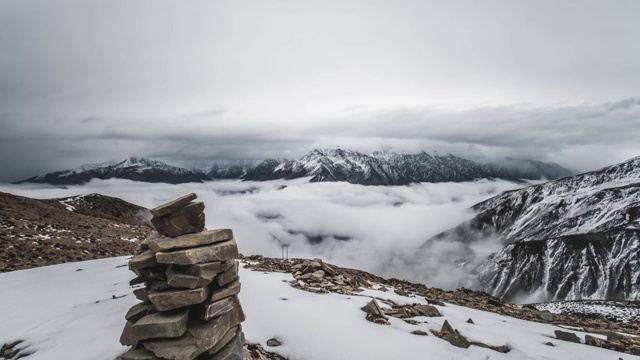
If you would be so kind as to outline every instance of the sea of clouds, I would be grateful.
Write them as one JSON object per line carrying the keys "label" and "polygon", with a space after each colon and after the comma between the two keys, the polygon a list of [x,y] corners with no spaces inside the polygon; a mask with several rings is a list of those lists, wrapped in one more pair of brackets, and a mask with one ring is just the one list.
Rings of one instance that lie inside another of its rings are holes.
{"label": "sea of clouds", "polygon": [[307,179],[259,182],[221,181],[178,185],[146,183],[112,179],[108,180],[95,180],[85,185],[60,187],[36,184],[16,185],[0,184],[0,191],[36,198],[55,198],[94,193],[117,197],[132,203],[151,208],[190,192],[195,192],[206,205],[206,225],[209,229],[232,228],[241,252],[246,255],[257,254],[279,258],[282,253],[281,244],[289,244],[289,257],[304,258],[319,258],[340,266],[361,269],[385,277],[395,277],[447,289],[463,286],[472,287],[473,278],[468,270],[501,247],[491,239],[470,244],[464,244],[446,239],[425,244],[428,239],[473,217],[469,207],[504,191],[520,188],[525,185],[511,182],[485,180],[461,183],[420,184],[392,187],[355,185],[346,183],[309,183]]}

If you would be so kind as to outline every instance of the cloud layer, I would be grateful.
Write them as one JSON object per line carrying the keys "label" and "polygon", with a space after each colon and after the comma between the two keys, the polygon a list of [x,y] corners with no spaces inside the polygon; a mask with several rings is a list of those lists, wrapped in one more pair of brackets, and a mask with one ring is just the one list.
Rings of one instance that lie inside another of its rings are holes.
{"label": "cloud layer", "polygon": [[[421,248],[427,239],[472,217],[468,206],[507,190],[521,186],[503,181],[492,182],[482,181],[467,183],[422,184],[402,187],[370,187],[340,183],[306,183],[306,179],[262,183],[223,181],[200,184],[173,185],[137,183],[124,180],[93,181],[87,185],[64,188],[30,185],[0,185],[0,191],[38,198],[61,197],[94,192],[114,196],[147,207],[153,207],[194,190],[206,206],[206,224],[208,228],[233,228],[242,253],[279,257],[281,253],[279,242],[290,244],[289,253],[291,257],[313,258],[318,257],[341,266],[358,268],[386,277],[393,277],[423,282],[433,286],[453,288],[470,279],[465,270],[454,265],[460,260],[477,261],[498,249],[490,240],[468,246],[443,240]],[[323,238],[321,242],[311,242],[318,237]]]}

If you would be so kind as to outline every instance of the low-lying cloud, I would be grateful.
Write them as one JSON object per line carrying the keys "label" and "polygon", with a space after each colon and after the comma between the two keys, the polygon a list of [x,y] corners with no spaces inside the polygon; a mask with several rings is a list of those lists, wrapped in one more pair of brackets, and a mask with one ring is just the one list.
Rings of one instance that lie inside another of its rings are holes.
{"label": "low-lying cloud", "polygon": [[280,243],[288,244],[290,257],[314,258],[318,257],[340,266],[363,269],[381,276],[412,280],[443,288],[454,288],[461,285],[468,286],[472,279],[468,272],[471,266],[499,248],[489,239],[483,242],[467,244],[443,240],[424,245],[426,240],[471,218],[470,206],[506,190],[523,186],[505,181],[482,181],[463,183],[421,184],[399,187],[371,187],[341,183],[308,183],[305,178],[292,181],[253,182],[224,181],[177,185],[139,183],[123,180],[92,181],[87,185],[62,188],[30,184],[0,186],[0,191],[38,198],[61,197],[95,192],[116,197],[150,208],[189,192],[196,192],[200,201],[206,203],[206,228],[233,228],[242,253],[277,257],[281,255]]}

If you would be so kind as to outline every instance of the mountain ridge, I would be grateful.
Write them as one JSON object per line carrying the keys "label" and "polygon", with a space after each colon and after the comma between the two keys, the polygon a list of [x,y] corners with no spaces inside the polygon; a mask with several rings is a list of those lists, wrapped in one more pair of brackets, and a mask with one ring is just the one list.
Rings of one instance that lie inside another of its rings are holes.
{"label": "mountain ridge", "polygon": [[640,247],[640,156],[624,162],[586,173],[512,191],[508,191],[473,206],[476,217],[440,235],[435,238],[469,243],[482,239],[489,239],[504,246],[475,269],[478,280],[476,288],[502,298],[513,299],[524,294],[535,294],[545,300],[611,299],[640,300],[640,262],[638,258]]}
{"label": "mountain ridge", "polygon": [[456,182],[471,181],[484,178],[517,181],[527,177],[535,180],[562,177],[573,172],[556,164],[529,160],[509,159],[502,165],[483,164],[450,154],[440,155],[431,155],[424,152],[416,154],[401,154],[385,151],[377,151],[369,154],[343,149],[332,149],[326,150],[314,149],[297,160],[277,159],[267,159],[257,163],[251,161],[214,163],[204,168],[190,169],[169,165],[160,161],[137,157],[130,157],[124,160],[82,165],[78,168],[52,172],[22,180],[14,183],[46,183],[56,185],[74,185],[86,183],[92,179],[105,179],[116,178],[147,182],[159,182],[175,184],[223,179],[236,179],[258,181],[264,181],[282,179],[286,180],[309,177],[311,182],[348,182],[353,184],[390,186],[403,185],[419,182]]}

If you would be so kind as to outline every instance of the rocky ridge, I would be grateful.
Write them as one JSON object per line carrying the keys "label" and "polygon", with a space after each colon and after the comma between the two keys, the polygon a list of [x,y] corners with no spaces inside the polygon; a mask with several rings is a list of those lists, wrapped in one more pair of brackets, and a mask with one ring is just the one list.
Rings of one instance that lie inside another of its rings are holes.
{"label": "rocky ridge", "polygon": [[67,198],[40,200],[0,192],[0,268],[0,272],[11,271],[61,263],[127,255],[132,254],[138,243],[147,237],[152,231],[148,224],[149,210],[116,198],[94,194],[76,196]]}
{"label": "rocky ridge", "polygon": [[[587,315],[566,312],[555,314],[537,308],[533,305],[516,305],[502,302],[497,298],[486,293],[465,289],[447,291],[397,279],[385,279],[359,270],[343,268],[324,263],[319,259],[310,260],[298,259],[277,259],[258,256],[241,256],[242,261],[246,263],[245,267],[258,271],[280,272],[291,273],[295,278],[290,285],[301,290],[319,294],[332,292],[356,296],[366,288],[384,291],[392,291],[401,296],[424,298],[434,309],[417,304],[409,305],[400,305],[388,299],[379,298],[375,299],[385,306],[371,304],[363,308],[368,320],[383,325],[387,323],[386,317],[391,316],[400,318],[411,324],[414,316],[436,316],[441,315],[436,307],[452,304],[490,312],[524,320],[551,324],[568,329],[607,336],[607,340],[587,335],[585,339],[579,341],[585,345],[602,347],[619,352],[640,355],[640,327],[637,322],[625,322],[599,315]],[[465,342],[464,336],[454,329],[443,326],[440,331],[431,331],[433,335],[439,337],[455,346],[483,346],[502,352],[508,351],[508,346]],[[563,341],[563,337],[555,334],[549,338]],[[425,336],[423,331],[414,334]]]}
{"label": "rocky ridge", "polygon": [[513,191],[509,191],[474,206],[477,215],[469,221],[436,237],[450,241],[472,242],[490,238],[505,247],[491,256],[477,269],[479,289],[508,300],[523,294],[537,294],[543,301],[591,299],[624,300],[640,300],[640,262],[637,255],[640,243],[640,158],[634,158],[625,162],[587,173]]}

